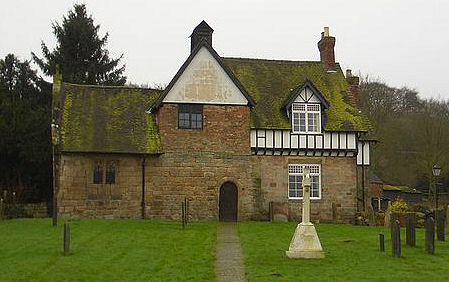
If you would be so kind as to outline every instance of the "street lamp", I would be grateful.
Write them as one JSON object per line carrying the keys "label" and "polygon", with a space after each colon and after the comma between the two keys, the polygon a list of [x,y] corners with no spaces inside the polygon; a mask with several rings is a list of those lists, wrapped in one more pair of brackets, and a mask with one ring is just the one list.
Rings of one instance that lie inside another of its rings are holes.
{"label": "street lamp", "polygon": [[[437,226],[437,232],[439,228],[438,221],[438,197],[439,191],[438,187],[439,183],[438,182],[438,178],[441,172],[441,167],[437,164],[435,164],[432,169],[433,175],[435,179],[434,178],[435,192],[434,196],[435,202],[435,215],[434,213],[435,218],[435,222]],[[438,237],[439,240],[440,238],[440,236],[436,236]],[[444,242],[444,239],[443,240]]]}
{"label": "street lamp", "polygon": [[441,167],[437,164],[435,164],[432,169],[433,173],[434,176],[437,177],[440,175],[441,171]]}

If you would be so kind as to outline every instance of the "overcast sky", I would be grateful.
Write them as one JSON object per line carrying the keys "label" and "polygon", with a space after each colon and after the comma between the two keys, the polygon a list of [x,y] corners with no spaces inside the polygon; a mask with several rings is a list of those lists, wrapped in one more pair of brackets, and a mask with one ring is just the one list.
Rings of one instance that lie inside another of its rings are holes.
{"label": "overcast sky", "polygon": [[134,0],[120,1],[102,0],[88,1],[42,0],[38,1],[20,0],[1,1],[0,8],[0,58],[11,52],[24,59],[29,59],[31,50],[40,54],[41,39],[53,48],[55,42],[51,27],[53,21],[61,22],[62,16],[76,3],[86,3],[89,13],[93,15],[95,22],[101,25],[100,33],[110,32],[108,47],[113,57],[123,53],[128,81],[139,84],[148,83],[168,83],[188,56],[190,47],[189,36],[196,25],[204,18],[214,30],[213,47],[222,56],[299,60],[320,60],[316,43],[324,26],[329,26],[331,35],[336,36],[336,60],[341,64],[343,69],[350,68],[355,72],[380,79],[392,86],[399,87],[406,86],[417,89],[422,97],[432,97],[449,99],[449,80],[446,70],[449,64],[449,1],[438,0],[418,1],[381,0],[363,1],[358,0],[332,1],[243,1],[208,1],[204,0],[186,1],[152,1]]}

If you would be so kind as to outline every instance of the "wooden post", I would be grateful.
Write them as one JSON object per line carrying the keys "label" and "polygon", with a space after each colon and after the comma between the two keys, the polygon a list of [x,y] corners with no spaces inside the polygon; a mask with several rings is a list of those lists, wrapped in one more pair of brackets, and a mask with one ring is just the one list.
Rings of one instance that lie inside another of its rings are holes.
{"label": "wooden post", "polygon": [[434,254],[435,250],[435,223],[433,218],[432,217],[428,217],[426,220],[426,224],[425,245],[426,252],[430,254]]}
{"label": "wooden post", "polygon": [[181,217],[182,223],[182,227],[184,230],[185,226],[185,203],[183,200],[182,205]]}
{"label": "wooden post", "polygon": [[416,246],[416,235],[415,231],[416,223],[416,217],[415,213],[408,213],[406,216],[406,244],[413,247]]}
{"label": "wooden post", "polygon": [[385,238],[384,234],[379,234],[379,238],[380,252],[385,252]]}
{"label": "wooden post", "polygon": [[445,211],[443,210],[438,210],[436,211],[437,217],[436,226],[437,236],[437,240],[440,241],[445,241]]}
{"label": "wooden post", "polygon": [[395,220],[391,222],[391,237],[392,251],[392,255],[395,257],[400,258],[401,256],[401,249],[400,230],[400,225],[398,220]]}
{"label": "wooden post", "polygon": [[189,199],[188,201],[185,197],[185,208],[186,206],[185,219],[186,225],[188,224],[189,218]]}
{"label": "wooden post", "polygon": [[270,201],[269,204],[269,221],[272,222],[274,221],[274,216],[273,205],[273,201]]}
{"label": "wooden post", "polygon": [[64,255],[68,255],[70,252],[70,224],[68,223],[64,223]]}

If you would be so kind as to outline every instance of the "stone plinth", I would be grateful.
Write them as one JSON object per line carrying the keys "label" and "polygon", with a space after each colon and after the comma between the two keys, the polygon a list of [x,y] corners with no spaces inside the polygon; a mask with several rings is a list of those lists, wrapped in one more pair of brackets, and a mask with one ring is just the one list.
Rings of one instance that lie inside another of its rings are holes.
{"label": "stone plinth", "polygon": [[314,226],[311,222],[307,223],[302,223],[298,224],[293,237],[290,244],[289,251],[285,251],[288,258],[294,258],[315,259],[324,258],[324,255],[320,241]]}

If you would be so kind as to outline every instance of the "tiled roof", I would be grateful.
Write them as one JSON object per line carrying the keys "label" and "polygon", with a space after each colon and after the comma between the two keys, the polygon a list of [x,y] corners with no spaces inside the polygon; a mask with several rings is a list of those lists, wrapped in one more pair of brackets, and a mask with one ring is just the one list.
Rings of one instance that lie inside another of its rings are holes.
{"label": "tiled roof", "polygon": [[223,58],[224,62],[231,70],[255,102],[255,106],[251,113],[251,128],[277,128],[290,129],[291,125],[285,111],[282,106],[287,102],[292,95],[291,91],[309,80],[315,85],[329,104],[329,108],[325,112],[325,130],[356,131],[366,131],[370,128],[368,119],[348,103],[349,87],[340,68],[333,72],[328,72],[322,62],[308,61],[293,61],[238,58]]}

